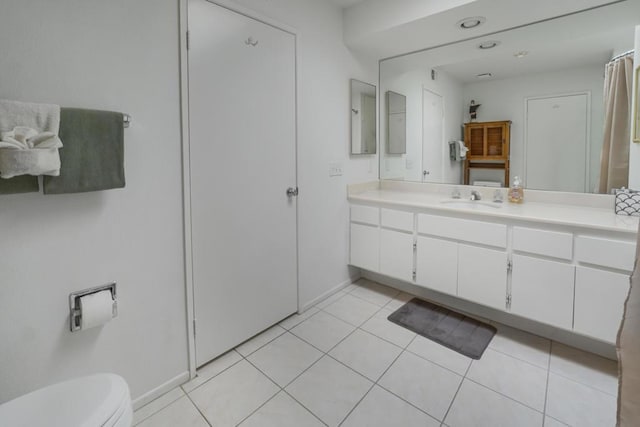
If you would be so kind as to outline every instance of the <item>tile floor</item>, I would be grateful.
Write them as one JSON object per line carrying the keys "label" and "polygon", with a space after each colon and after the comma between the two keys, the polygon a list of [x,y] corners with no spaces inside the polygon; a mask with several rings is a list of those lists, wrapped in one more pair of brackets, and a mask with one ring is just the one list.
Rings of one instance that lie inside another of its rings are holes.
{"label": "tile floor", "polygon": [[412,297],[408,294],[362,279],[302,314],[292,316],[200,369],[196,378],[136,411],[133,424],[141,427],[224,426],[288,427],[340,426],[351,427],[373,426],[498,427],[554,426],[605,427],[615,425],[617,382],[617,370],[615,362],[499,324],[497,333],[480,361],[472,360],[389,322],[386,317]]}

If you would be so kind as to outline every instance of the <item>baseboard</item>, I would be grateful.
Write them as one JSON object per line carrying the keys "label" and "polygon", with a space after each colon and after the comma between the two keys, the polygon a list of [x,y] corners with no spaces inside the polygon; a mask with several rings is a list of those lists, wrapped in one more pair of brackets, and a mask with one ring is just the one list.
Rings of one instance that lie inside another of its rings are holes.
{"label": "baseboard", "polygon": [[430,290],[416,285],[368,271],[362,270],[362,277],[438,303],[461,312],[491,320],[552,340],[602,356],[613,360],[617,359],[615,345],[610,344],[568,331],[543,324],[509,313],[477,304],[457,297]]}
{"label": "baseboard", "polygon": [[300,304],[299,313],[302,313],[316,304],[328,298],[334,294],[340,291],[361,278],[361,274],[358,273],[347,280],[341,283],[324,293],[304,305]]}
{"label": "baseboard", "polygon": [[173,389],[183,384],[189,380],[189,373],[190,372],[186,371],[173,378],[157,387],[142,395],[133,400],[132,404],[134,411],[154,400],[168,392]]}

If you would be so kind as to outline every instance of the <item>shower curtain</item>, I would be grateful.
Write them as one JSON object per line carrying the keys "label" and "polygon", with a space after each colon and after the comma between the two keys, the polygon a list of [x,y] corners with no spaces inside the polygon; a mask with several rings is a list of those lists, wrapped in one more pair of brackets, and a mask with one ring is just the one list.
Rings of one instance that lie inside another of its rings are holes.
{"label": "shower curtain", "polygon": [[632,96],[633,51],[613,60],[606,65],[604,91],[605,114],[603,147],[602,148],[599,185],[598,192],[603,193],[610,193],[612,189],[628,186],[629,158],[630,130],[631,102]]}

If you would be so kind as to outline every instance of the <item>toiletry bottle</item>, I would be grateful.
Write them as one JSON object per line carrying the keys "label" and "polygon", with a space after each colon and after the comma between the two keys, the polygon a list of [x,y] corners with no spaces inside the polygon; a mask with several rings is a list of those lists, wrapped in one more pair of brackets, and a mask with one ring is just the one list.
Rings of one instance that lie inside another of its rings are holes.
{"label": "toiletry bottle", "polygon": [[516,203],[522,203],[524,194],[522,185],[518,176],[515,176],[512,185],[509,190],[508,195],[509,202]]}

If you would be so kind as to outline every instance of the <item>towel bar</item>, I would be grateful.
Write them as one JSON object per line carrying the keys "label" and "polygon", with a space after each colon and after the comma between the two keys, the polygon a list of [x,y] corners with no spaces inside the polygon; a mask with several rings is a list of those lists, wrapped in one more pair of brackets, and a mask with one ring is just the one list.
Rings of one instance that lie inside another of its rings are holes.
{"label": "towel bar", "polygon": [[130,115],[128,114],[123,114],[123,127],[126,128],[130,127],[130,126],[132,119]]}

